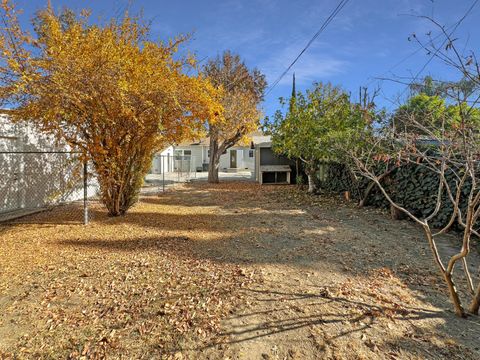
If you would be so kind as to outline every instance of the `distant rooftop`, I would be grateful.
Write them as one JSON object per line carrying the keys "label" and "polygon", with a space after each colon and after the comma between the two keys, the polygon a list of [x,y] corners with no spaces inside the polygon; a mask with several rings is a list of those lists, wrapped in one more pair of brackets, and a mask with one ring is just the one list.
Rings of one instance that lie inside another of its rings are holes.
{"label": "distant rooftop", "polygon": [[[265,142],[269,142],[272,138],[268,135],[265,135],[263,132],[259,131],[254,131],[256,132],[252,132],[249,136],[255,145],[256,144]],[[198,140],[195,140],[185,141],[178,144],[176,146],[182,147],[183,146],[209,146],[210,139],[209,137],[205,137]]]}

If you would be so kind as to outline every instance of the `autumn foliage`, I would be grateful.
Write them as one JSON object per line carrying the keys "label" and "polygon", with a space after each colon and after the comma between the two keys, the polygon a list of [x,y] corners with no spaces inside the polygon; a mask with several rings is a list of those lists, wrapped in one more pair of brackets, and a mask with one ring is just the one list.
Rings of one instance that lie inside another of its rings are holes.
{"label": "autumn foliage", "polygon": [[210,157],[208,181],[215,184],[219,182],[218,176],[220,157],[226,150],[240,142],[248,140],[248,135],[258,129],[261,113],[259,109],[259,104],[263,99],[264,93],[267,83],[264,75],[257,69],[249,69],[239,56],[229,51],[225,51],[223,55],[209,61],[203,68],[203,72],[219,92],[219,98],[224,110],[222,117],[210,118],[207,124],[207,128],[210,142]]}
{"label": "autumn foliage", "polygon": [[140,18],[125,14],[121,20],[111,20],[103,24],[90,24],[88,11],[78,15],[67,9],[58,14],[49,7],[39,12],[34,20],[34,35],[21,30],[14,6],[8,1],[2,1],[0,45],[2,51],[0,95],[2,105],[11,107],[9,114],[14,120],[34,122],[42,130],[52,134],[84,153],[92,162],[99,179],[102,200],[112,216],[124,214],[135,202],[144,176],[149,170],[153,154],[167,144],[191,137],[209,119],[215,120],[222,114],[222,108],[217,100],[218,92],[209,82],[200,76],[189,76],[186,72],[195,67],[195,59],[189,56],[180,58],[177,53],[179,46],[186,41],[186,37],[178,37],[166,43],[149,41],[149,29]]}

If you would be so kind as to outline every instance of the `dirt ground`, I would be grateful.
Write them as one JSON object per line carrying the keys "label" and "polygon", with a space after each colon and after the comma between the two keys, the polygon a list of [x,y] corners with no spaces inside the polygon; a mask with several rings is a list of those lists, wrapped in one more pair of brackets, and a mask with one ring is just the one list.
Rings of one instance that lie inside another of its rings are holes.
{"label": "dirt ground", "polygon": [[[31,224],[0,227],[0,304],[5,311],[0,314],[0,354],[22,358],[101,357],[107,355],[111,358],[276,359],[480,359],[480,318],[459,319],[455,317],[421,231],[412,222],[391,220],[378,209],[359,209],[338,199],[307,196],[292,186],[262,186],[246,182],[230,182],[217,185],[195,182],[157,196],[146,197],[124,218],[107,218],[99,208],[91,225],[57,224],[60,210],[34,216]],[[440,247],[443,254],[453,253],[458,238],[451,233],[441,240]],[[480,259],[477,254],[470,259],[471,272],[478,274]]]}

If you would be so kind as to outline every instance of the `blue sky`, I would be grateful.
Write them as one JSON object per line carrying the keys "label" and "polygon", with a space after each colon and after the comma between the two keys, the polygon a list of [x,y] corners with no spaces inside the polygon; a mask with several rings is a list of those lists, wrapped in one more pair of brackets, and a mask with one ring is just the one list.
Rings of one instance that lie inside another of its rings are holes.
{"label": "blue sky", "polygon": [[[433,29],[433,37],[438,32],[433,25],[415,15],[429,15],[447,26],[456,22],[472,4],[473,0],[351,0],[347,5],[302,57],[290,72],[267,97],[263,105],[265,115],[271,115],[278,107],[278,97],[291,95],[291,73],[295,70],[298,90],[310,87],[313,81],[329,81],[340,86],[356,95],[360,86],[381,87],[381,95],[376,102],[391,109],[396,105],[398,96],[406,97],[405,86],[392,82],[375,80],[375,77],[415,76],[429,59],[425,51],[419,51],[393,69],[391,68],[401,60],[418,50],[419,45],[407,39],[413,33],[426,40],[426,33]],[[76,0],[51,0],[56,9],[66,6],[76,9],[88,8],[93,10],[93,15],[108,18],[129,6],[135,12],[143,10],[145,18],[152,20],[152,38],[167,39],[180,33],[193,33],[193,38],[187,45],[188,49],[196,53],[199,59],[215,56],[227,48],[239,53],[249,66],[258,68],[267,75],[270,84],[281,74],[306,44],[337,4],[339,0],[236,0],[169,1],[149,0]],[[480,2],[455,32],[461,49],[476,50],[480,44]],[[430,74],[436,78],[451,79],[455,77],[449,69],[437,60],[433,60],[420,75]],[[45,6],[47,0],[16,0],[17,5],[24,10],[23,21],[28,21],[36,9]]]}

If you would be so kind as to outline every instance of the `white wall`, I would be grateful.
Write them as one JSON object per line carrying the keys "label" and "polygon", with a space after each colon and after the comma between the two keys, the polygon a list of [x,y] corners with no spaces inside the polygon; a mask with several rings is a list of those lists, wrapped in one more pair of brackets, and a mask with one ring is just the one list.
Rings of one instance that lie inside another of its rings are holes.
{"label": "white wall", "polygon": [[[249,169],[253,171],[255,167],[255,151],[250,149],[251,148],[245,148],[247,149],[243,149],[244,155],[244,167]],[[250,150],[251,151],[253,155],[251,158],[249,155]]]}
{"label": "white wall", "polygon": [[[18,153],[0,153],[0,213],[22,209],[30,209],[77,200],[83,198],[83,165],[77,154],[59,153],[19,153],[29,151],[70,151],[69,147],[56,144],[52,138],[41,133],[32,126],[24,123],[13,124],[6,116],[0,116],[0,151],[10,151]],[[89,181],[92,186],[88,188],[88,195],[92,196],[97,193],[96,181]]]}
{"label": "white wall", "polygon": [[198,167],[199,168],[202,168],[203,146],[199,145],[192,145],[188,146],[182,146],[174,147],[174,153],[175,155],[175,151],[180,150],[182,151],[189,150],[191,151],[191,158],[190,171],[196,171]]}
{"label": "white wall", "polygon": [[164,172],[167,173],[173,171],[173,146],[170,146],[162,151],[154,155],[152,162],[152,167],[149,173],[156,174],[160,174]]}
{"label": "white wall", "polygon": [[254,158],[249,158],[249,153],[250,147],[233,147],[228,149],[226,154],[223,154],[220,159],[220,169],[225,170],[231,168],[230,159],[230,150],[236,150],[237,154],[237,170],[243,170],[247,169],[253,171],[254,167]]}
{"label": "white wall", "polygon": [[[255,167],[255,157],[249,157],[250,147],[242,146],[243,147],[237,146],[228,149],[226,153],[221,155],[220,160],[220,170],[225,170],[230,169],[230,150],[237,150],[237,170],[243,170],[247,169],[253,171]],[[191,171],[195,171],[203,168],[203,164],[208,164],[210,160],[208,154],[209,147],[205,145],[189,145],[185,146],[180,146],[168,148],[174,155],[178,149],[182,153],[186,150],[190,150],[192,158]],[[160,173],[160,164],[157,164],[154,159],[152,166],[152,173]]]}

